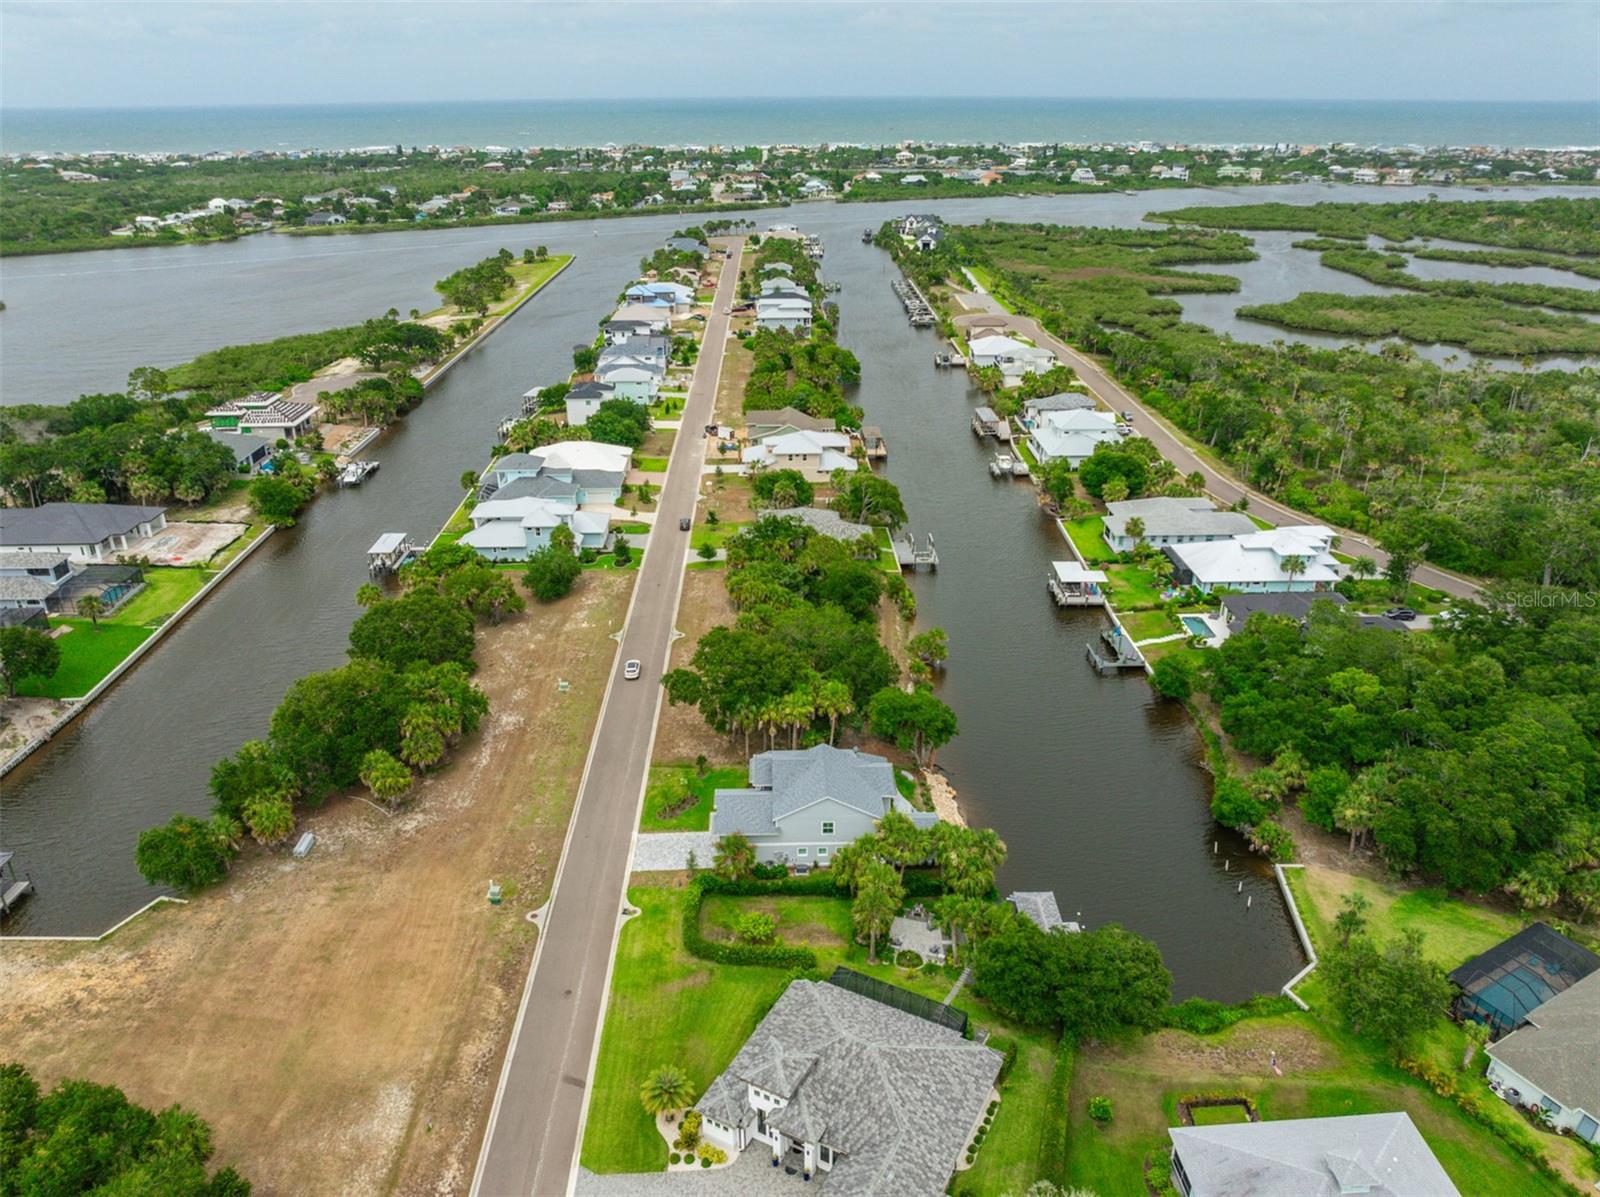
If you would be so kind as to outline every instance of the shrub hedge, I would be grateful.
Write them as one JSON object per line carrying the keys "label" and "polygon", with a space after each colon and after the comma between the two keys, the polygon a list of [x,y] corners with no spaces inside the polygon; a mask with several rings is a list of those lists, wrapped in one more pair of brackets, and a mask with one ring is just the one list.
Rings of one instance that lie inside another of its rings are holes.
{"label": "shrub hedge", "polygon": [[1258,995],[1238,1004],[1226,1004],[1207,999],[1192,997],[1167,1009],[1163,1025],[1200,1035],[1215,1034],[1247,1018],[1293,1013],[1299,1008],[1285,995]]}
{"label": "shrub hedge", "polygon": [[[1016,1041],[1009,1037],[994,1035],[987,1042],[987,1046],[1002,1054],[1002,1063],[996,1077],[995,1086],[998,1090],[1004,1084],[1016,1059],[1018,1048]],[[992,1114],[995,1103],[991,1103],[990,1112]]]}

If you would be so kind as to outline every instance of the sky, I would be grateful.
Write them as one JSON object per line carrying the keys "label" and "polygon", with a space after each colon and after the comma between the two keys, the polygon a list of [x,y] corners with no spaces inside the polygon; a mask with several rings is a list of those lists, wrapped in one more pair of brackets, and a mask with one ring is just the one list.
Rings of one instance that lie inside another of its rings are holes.
{"label": "sky", "polygon": [[819,0],[657,0],[523,4],[440,0],[380,3],[294,0],[179,3],[0,0],[0,120],[4,108],[190,106],[247,104],[643,97],[667,92],[709,97],[1032,96],[1123,98],[1600,101],[1600,2],[1521,2],[1234,2],[874,3]]}

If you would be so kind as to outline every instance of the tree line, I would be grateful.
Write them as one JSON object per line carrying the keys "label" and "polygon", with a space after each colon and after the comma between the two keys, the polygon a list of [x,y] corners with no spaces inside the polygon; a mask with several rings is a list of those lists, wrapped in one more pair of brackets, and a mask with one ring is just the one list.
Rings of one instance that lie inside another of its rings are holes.
{"label": "tree line", "polygon": [[366,609],[350,628],[347,664],[297,680],[273,713],[265,739],[249,741],[213,767],[209,787],[213,803],[209,820],[182,814],[139,835],[136,862],[147,882],[191,890],[215,883],[225,875],[245,835],[270,848],[294,835],[298,810],[321,805],[330,795],[361,784],[376,801],[391,809],[404,801],[419,773],[438,766],[487,713],[487,699],[471,682],[476,623],[499,621],[506,613],[523,609],[523,600],[508,575],[487,565],[471,548],[444,541],[402,570],[402,594],[389,599],[374,585],[363,586],[357,597]]}

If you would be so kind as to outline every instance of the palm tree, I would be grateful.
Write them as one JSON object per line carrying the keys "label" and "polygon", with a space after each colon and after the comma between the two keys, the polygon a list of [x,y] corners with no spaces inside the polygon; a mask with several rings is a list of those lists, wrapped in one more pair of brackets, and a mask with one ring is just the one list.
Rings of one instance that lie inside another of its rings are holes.
{"label": "palm tree", "polygon": [[1145,522],[1141,517],[1133,516],[1128,519],[1125,524],[1125,534],[1134,540],[1136,544],[1142,541],[1146,530]]}
{"label": "palm tree", "polygon": [[1375,561],[1371,556],[1363,555],[1355,558],[1350,567],[1350,572],[1359,579],[1373,578],[1379,572]]}
{"label": "palm tree", "polygon": [[689,1106],[694,1099],[694,1089],[688,1074],[678,1065],[661,1065],[652,1072],[641,1085],[639,1092],[641,1102],[646,1112],[654,1116],[671,1113]]}
{"label": "palm tree", "polygon": [[853,923],[858,934],[866,934],[869,940],[869,963],[877,964],[876,945],[878,936],[888,931],[899,909],[904,893],[898,878],[891,867],[882,860],[864,861],[857,871],[857,888],[851,911]]}
{"label": "palm tree", "polygon": [[829,721],[829,745],[835,742],[838,723],[841,718],[853,714],[855,709],[849,687],[841,681],[831,679],[822,683],[816,693],[814,701],[817,713],[827,717]]}
{"label": "palm tree", "polygon": [[756,862],[755,849],[743,834],[735,832],[726,835],[717,841],[714,858],[714,869],[717,875],[729,880],[739,880],[751,874]]}
{"label": "palm tree", "polygon": [[98,595],[89,594],[80,598],[75,606],[80,616],[91,618],[93,628],[98,629],[98,619],[105,611],[106,605],[103,599]]}
{"label": "palm tree", "polygon": [[410,769],[383,749],[373,749],[363,756],[359,771],[360,779],[376,797],[383,801],[392,808],[409,789],[413,781]]}
{"label": "palm tree", "polygon": [[1305,573],[1308,565],[1305,556],[1291,555],[1282,559],[1281,568],[1291,587],[1295,578]]}
{"label": "palm tree", "polygon": [[801,728],[810,724],[815,715],[813,700],[806,691],[797,689],[784,696],[777,704],[783,724],[790,730],[791,749],[796,748],[798,735]]}
{"label": "palm tree", "polygon": [[385,600],[383,592],[377,585],[370,582],[359,585],[355,593],[355,598],[359,606],[366,610]]}
{"label": "palm tree", "polygon": [[883,816],[878,823],[876,840],[878,849],[884,859],[896,868],[897,876],[903,881],[905,868],[927,858],[929,851],[928,837],[925,831],[914,823],[909,816],[899,811],[891,811]]}

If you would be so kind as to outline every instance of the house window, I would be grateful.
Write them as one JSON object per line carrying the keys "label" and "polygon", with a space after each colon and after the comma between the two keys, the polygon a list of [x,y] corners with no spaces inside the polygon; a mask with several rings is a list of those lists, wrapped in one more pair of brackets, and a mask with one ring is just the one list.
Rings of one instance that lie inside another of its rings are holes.
{"label": "house window", "polygon": [[1549,1113],[1552,1117],[1559,1117],[1563,1111],[1562,1107],[1558,1102],[1547,1096],[1543,1096],[1540,1101],[1541,1107]]}
{"label": "house window", "polygon": [[818,857],[826,857],[829,853],[829,849],[825,846],[818,847],[817,853]]}
{"label": "house window", "polygon": [[821,824],[821,834],[825,836],[831,836],[835,834],[835,823],[832,821],[823,821]]}
{"label": "house window", "polygon": [[809,854],[809,849],[805,847],[800,847],[796,849],[796,857],[805,857]]}
{"label": "house window", "polygon": [[824,1145],[820,1145],[818,1149],[819,1157],[819,1162],[824,1165],[831,1167],[833,1160],[833,1153],[831,1147]]}

